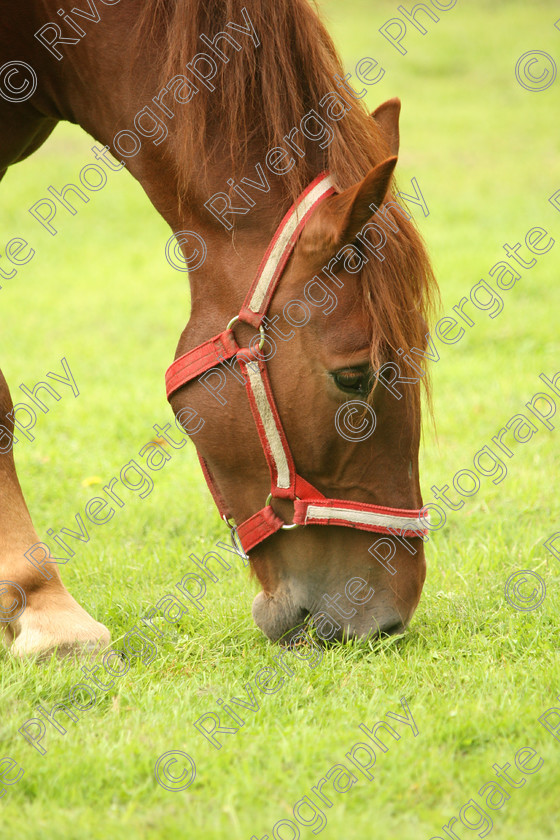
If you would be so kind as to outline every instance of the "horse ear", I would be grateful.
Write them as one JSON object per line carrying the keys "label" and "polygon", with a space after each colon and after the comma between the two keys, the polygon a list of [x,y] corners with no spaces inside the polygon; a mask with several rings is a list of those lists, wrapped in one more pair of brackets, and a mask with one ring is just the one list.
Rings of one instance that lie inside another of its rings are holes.
{"label": "horse ear", "polygon": [[363,227],[376,211],[371,208],[372,203],[377,207],[381,205],[389,187],[393,171],[398,157],[390,157],[372,169],[364,179],[354,186],[325,200],[317,209],[304,229],[300,242],[304,253],[309,256],[316,255],[322,259],[338,250],[344,245],[351,243]]}
{"label": "horse ear", "polygon": [[381,104],[371,115],[373,119],[377,122],[388,145],[389,155],[398,155],[399,147],[399,118],[401,106],[401,100],[395,97]]}

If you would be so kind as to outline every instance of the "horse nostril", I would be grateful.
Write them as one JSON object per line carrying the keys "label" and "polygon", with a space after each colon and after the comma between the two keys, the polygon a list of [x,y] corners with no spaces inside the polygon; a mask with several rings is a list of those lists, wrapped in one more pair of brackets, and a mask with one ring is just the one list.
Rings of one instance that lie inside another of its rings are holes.
{"label": "horse nostril", "polygon": [[405,632],[406,628],[402,621],[399,619],[395,621],[384,626],[379,628],[379,635],[383,636],[386,635],[397,635]]}
{"label": "horse nostril", "polygon": [[274,642],[280,641],[284,645],[290,643],[291,639],[299,633],[304,625],[309,614],[308,610],[294,603],[289,594],[280,592],[273,596],[268,596],[260,591],[254,598],[252,609],[253,617],[256,623],[269,639]]}

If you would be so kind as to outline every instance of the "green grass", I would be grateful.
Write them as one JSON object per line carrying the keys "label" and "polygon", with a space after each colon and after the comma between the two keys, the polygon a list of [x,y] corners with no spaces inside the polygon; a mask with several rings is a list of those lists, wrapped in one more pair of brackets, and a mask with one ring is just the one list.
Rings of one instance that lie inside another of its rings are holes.
{"label": "green grass", "polygon": [[[277,694],[263,695],[260,710],[244,714],[246,725],[217,752],[191,724],[204,713],[219,710],[216,700],[243,696],[243,686],[278,653],[252,622],[250,607],[256,589],[238,560],[208,587],[203,609],[167,628],[151,665],[137,664],[64,734],[48,734],[46,755],[40,757],[16,732],[39,703],[50,709],[84,676],[72,662],[20,663],[2,652],[0,755],[18,760],[26,774],[0,801],[0,823],[6,836],[63,838],[180,837],[244,839],[270,835],[277,820],[290,818],[292,806],[362,737],[358,727],[399,711],[405,695],[420,732],[413,742],[409,728],[397,726],[403,737],[378,758],[373,782],[362,779],[346,793],[335,794],[323,837],[365,840],[369,837],[429,840],[447,824],[493,775],[492,764],[510,762],[521,747],[533,747],[545,762],[493,817],[495,840],[537,840],[557,836],[558,742],[537,721],[560,692],[557,619],[560,566],[542,544],[560,525],[558,433],[541,429],[529,443],[515,447],[506,478],[499,486],[483,478],[480,491],[427,543],[428,575],[420,605],[405,638],[329,649],[315,670],[300,661]],[[543,226],[558,242],[504,297],[504,310],[494,321],[478,311],[475,325],[456,346],[444,347],[433,372],[438,440],[427,430],[422,451],[421,474],[424,496],[453,477],[539,389],[538,373],[554,374],[560,367],[556,314],[559,306],[560,213],[546,201],[560,186],[560,161],[557,125],[560,79],[544,93],[529,93],[515,82],[516,58],[529,49],[544,49],[560,61],[557,3],[460,2],[423,36],[410,28],[403,57],[376,31],[397,12],[395,2],[324,3],[330,30],[351,73],[362,55],[379,59],[387,74],[367,95],[371,108],[395,94],[403,99],[399,185],[405,193],[416,176],[431,212],[420,224],[437,270],[445,314],[503,256],[502,243],[521,241],[530,227]],[[82,394],[75,400],[65,386],[63,399],[38,420],[33,443],[22,441],[15,449],[22,485],[39,534],[69,526],[100,486],[86,479],[109,480],[154,435],[152,425],[170,420],[162,379],[188,315],[187,278],[167,265],[163,251],[170,232],[127,173],[109,173],[107,186],[73,217],[59,210],[59,234],[52,238],[26,211],[51,185],[63,186],[91,159],[90,141],[82,131],[63,125],[35,156],[11,170],[2,183],[2,244],[14,235],[26,237],[38,253],[0,292],[3,313],[2,366],[16,400],[20,381],[31,386],[67,358]],[[145,500],[127,492],[125,505],[107,525],[91,526],[91,539],[62,570],[69,591],[119,639],[190,569],[188,554],[208,551],[225,535],[189,443],[153,476],[155,489]],[[156,784],[152,770],[159,754],[172,749],[186,750],[197,761],[197,779],[187,791],[171,793]],[[505,579],[519,569],[536,569],[548,586],[545,602],[533,612],[517,612],[504,600]],[[461,840],[480,833],[455,825]],[[302,839],[315,836],[302,826]]]}

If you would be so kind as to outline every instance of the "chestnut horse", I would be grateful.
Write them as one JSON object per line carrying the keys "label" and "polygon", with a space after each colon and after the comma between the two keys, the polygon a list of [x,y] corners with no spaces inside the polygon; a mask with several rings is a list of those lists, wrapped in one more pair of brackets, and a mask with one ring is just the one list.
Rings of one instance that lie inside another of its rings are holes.
{"label": "chestnut horse", "polygon": [[[275,641],[330,603],[338,622],[337,639],[403,630],[419,602],[425,576],[422,530],[409,522],[422,506],[418,470],[421,373],[418,364],[425,342],[427,314],[435,283],[421,238],[399,200],[391,179],[398,149],[398,100],[390,100],[369,117],[359,94],[345,83],[342,66],[326,29],[306,0],[197,0],[81,0],[64,14],[46,0],[20,0],[5,9],[0,37],[0,173],[38,149],[60,119],[77,123],[128,168],[182,244],[184,258],[193,269],[204,244],[206,259],[190,272],[191,314],[177,346],[176,359],[223,334],[235,349],[199,369],[209,373],[182,377],[168,392],[174,413],[205,420],[194,440],[217,501],[231,524],[259,521],[260,540],[243,540],[262,590],[255,599],[252,615],[264,633]],[[63,586],[56,563],[34,565],[23,555],[41,539],[33,527],[17,478],[11,449],[0,454],[0,578],[3,615],[24,592],[27,606],[15,620],[4,619],[4,640],[17,655],[108,644],[109,631],[88,615]],[[329,173],[329,188],[311,207],[292,239],[266,309],[225,328],[241,308],[282,218],[322,173]],[[353,398],[376,420],[374,434],[340,434],[340,410]],[[293,474],[284,493],[277,475],[272,482],[270,423]],[[8,429],[12,404],[8,384],[0,373],[0,413]],[[249,345],[259,326],[264,340],[243,362],[234,352]],[[401,516],[410,523],[400,534],[386,525]],[[367,551],[382,533],[384,552]],[[281,529],[298,515],[301,528]],[[252,360],[256,378],[245,393]],[[391,388],[376,373],[388,369]],[[386,524],[369,527],[377,515]]]}

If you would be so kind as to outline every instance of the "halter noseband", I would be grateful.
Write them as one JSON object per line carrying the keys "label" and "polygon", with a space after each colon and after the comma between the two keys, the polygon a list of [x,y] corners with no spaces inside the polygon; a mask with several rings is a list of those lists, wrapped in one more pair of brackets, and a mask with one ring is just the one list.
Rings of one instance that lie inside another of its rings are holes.
{"label": "halter noseband", "polygon": [[[237,532],[244,550],[248,552],[277,531],[312,524],[345,526],[378,533],[412,537],[426,534],[427,515],[421,510],[407,510],[327,498],[297,473],[274,399],[266,365],[253,339],[249,348],[239,348],[232,329],[236,321],[242,321],[260,330],[260,348],[265,337],[263,322],[273,295],[298,238],[311,214],[321,201],[335,192],[331,176],[323,172],[309,185],[286,214],[276,231],[238,315],[230,321],[225,330],[178,358],[169,367],[165,376],[168,401],[177,390],[203,373],[235,356],[245,380],[246,391],[261,443],[271,474],[271,490],[264,507],[238,526]],[[230,525],[231,513],[214,480],[204,459],[198,455],[210,491],[222,517],[235,533],[235,525]],[[287,524],[275,513],[270,503],[273,497],[294,501],[293,524]]]}

